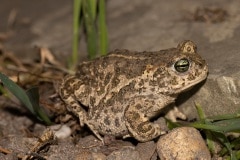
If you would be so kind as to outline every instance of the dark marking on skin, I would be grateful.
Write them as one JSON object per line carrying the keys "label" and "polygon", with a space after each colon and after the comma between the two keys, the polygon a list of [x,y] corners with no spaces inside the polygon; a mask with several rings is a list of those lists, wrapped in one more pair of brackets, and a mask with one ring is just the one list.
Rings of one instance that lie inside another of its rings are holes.
{"label": "dark marking on skin", "polygon": [[112,113],[116,113],[114,114],[118,113],[122,113],[123,111],[123,107],[121,106],[117,107],[111,107],[111,109]]}
{"label": "dark marking on skin", "polygon": [[158,82],[155,80],[149,80],[149,85],[152,86],[157,86]]}
{"label": "dark marking on skin", "polygon": [[104,79],[104,82],[105,86],[110,82],[112,75],[111,73],[107,73]]}
{"label": "dark marking on skin", "polygon": [[115,67],[115,73],[118,75],[120,75],[121,71],[122,70],[118,67]]}
{"label": "dark marking on skin", "polygon": [[98,97],[99,96],[105,93],[105,91],[106,87],[103,85],[101,85],[99,90],[97,92]]}
{"label": "dark marking on skin", "polygon": [[71,100],[70,105],[74,105],[74,103],[76,102],[72,101]]}
{"label": "dark marking on skin", "polygon": [[102,80],[106,77],[103,76],[105,76],[103,72],[102,74],[99,74],[99,80],[103,81]]}
{"label": "dark marking on skin", "polygon": [[131,91],[134,90],[136,82],[134,79],[128,86],[129,86],[129,88]]}
{"label": "dark marking on skin", "polygon": [[178,84],[177,79],[177,77],[175,75],[171,80],[170,84],[171,83],[173,85],[177,85]]}
{"label": "dark marking on skin", "polygon": [[103,110],[106,115],[108,114],[108,109],[105,109]]}
{"label": "dark marking on skin", "polygon": [[117,78],[119,77],[115,75],[114,78],[113,78],[111,83],[113,88],[117,87],[120,82],[121,81]]}
{"label": "dark marking on skin", "polygon": [[194,80],[196,77],[194,75],[190,74],[189,74],[187,79],[190,81]]}
{"label": "dark marking on skin", "polygon": [[72,88],[75,92],[76,89],[77,91],[80,86],[77,84],[79,83],[75,83],[75,85],[74,83]]}
{"label": "dark marking on skin", "polygon": [[151,90],[150,88],[151,92],[155,92],[155,88],[151,88]]}
{"label": "dark marking on skin", "polygon": [[115,121],[115,125],[116,127],[120,127],[120,123],[119,118],[116,118]]}
{"label": "dark marking on skin", "polygon": [[103,69],[106,69],[108,67],[108,63],[107,63],[106,59],[103,59],[102,64]]}
{"label": "dark marking on skin", "polygon": [[109,126],[111,123],[108,116],[107,115],[104,119],[104,124]]}
{"label": "dark marking on skin", "polygon": [[94,97],[90,97],[90,105],[93,106],[94,106],[95,102],[96,102],[96,99]]}
{"label": "dark marking on skin", "polygon": [[198,69],[195,70],[195,75],[196,77],[200,75],[200,73]]}
{"label": "dark marking on skin", "polygon": [[138,104],[134,107],[138,110],[141,110],[142,109],[142,105],[140,104]]}
{"label": "dark marking on skin", "polygon": [[[150,122],[143,122],[141,123],[137,126],[137,130],[141,132],[141,133],[145,133],[149,132],[150,133],[147,134],[150,135],[154,133],[154,131],[152,127],[149,123]],[[152,131],[150,132],[148,131]]]}
{"label": "dark marking on skin", "polygon": [[75,77],[72,77],[68,79],[67,80],[65,83],[66,86],[71,86],[75,81]]}
{"label": "dark marking on skin", "polygon": [[145,69],[147,73],[151,73],[155,70],[156,66],[150,65],[146,65],[146,68]]}
{"label": "dark marking on skin", "polygon": [[111,109],[115,108],[113,106],[112,108],[114,100],[111,98],[107,100],[105,104],[107,104],[105,105],[111,107]]}
{"label": "dark marking on skin", "polygon": [[144,81],[145,80],[141,79],[138,84],[139,86],[143,86],[144,85]]}
{"label": "dark marking on skin", "polygon": [[[130,124],[134,124],[136,120],[137,122],[140,118],[140,117],[139,113],[131,111],[132,112],[129,112],[127,117],[128,119],[126,120],[128,120]],[[133,126],[132,126],[133,128],[135,127]]]}
{"label": "dark marking on skin", "polygon": [[66,89],[65,92],[67,95],[71,95],[73,92],[72,87],[71,89],[70,87]]}
{"label": "dark marking on skin", "polygon": [[154,72],[153,77],[157,77],[159,75],[164,75],[164,71],[165,71],[164,67],[160,67]]}
{"label": "dark marking on skin", "polygon": [[108,129],[106,129],[107,134],[108,133],[112,133],[112,131],[109,127]]}

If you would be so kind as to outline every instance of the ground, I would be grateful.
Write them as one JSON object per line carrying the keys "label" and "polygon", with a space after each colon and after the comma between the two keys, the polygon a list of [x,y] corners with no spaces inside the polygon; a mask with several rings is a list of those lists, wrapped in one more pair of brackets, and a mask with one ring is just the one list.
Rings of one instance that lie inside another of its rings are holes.
{"label": "ground", "polygon": [[[55,123],[67,124],[71,129],[73,134],[67,138],[60,140],[56,140],[50,136],[44,145],[34,146],[46,130],[46,126],[29,113],[16,99],[0,96],[0,159],[13,159],[22,158],[33,153],[39,153],[33,156],[46,157],[50,159],[79,159],[91,156],[105,157],[116,151],[120,150],[127,155],[135,157],[139,156],[145,159],[157,159],[157,153],[153,152],[156,147],[153,141],[141,144],[133,140],[117,140],[104,146],[99,142],[87,128],[80,129],[75,117],[68,114],[56,93],[55,82],[62,78],[65,73],[66,60],[71,52],[72,22],[72,1],[56,0],[49,1],[45,0],[40,1],[24,0],[26,1],[14,0],[10,1],[2,0],[0,8],[0,72],[4,73],[14,80],[18,80],[20,85],[26,89],[36,85],[40,88],[41,103],[52,117]],[[149,50],[151,51],[174,47],[184,39],[191,39],[197,44],[199,53],[207,60],[210,69],[208,80],[200,90],[194,90],[194,97],[191,92],[184,96],[188,96],[190,100],[183,102],[177,102],[189,119],[196,119],[196,112],[192,107],[194,101],[201,103],[207,115],[212,115],[226,113],[233,113],[239,110],[240,102],[239,98],[240,78],[239,69],[240,65],[239,48],[239,35],[240,19],[239,0],[213,0],[193,1],[189,0],[177,1],[152,0],[146,1],[132,0],[131,2],[123,0],[121,1],[107,1],[107,19],[109,34],[109,50],[124,48],[139,51]],[[84,38],[82,39],[79,50],[81,54],[80,61],[86,59],[86,50]],[[205,8],[213,9],[212,13],[202,10]],[[114,159],[112,154],[109,159]],[[142,150],[146,151],[143,156]],[[97,151],[93,154],[92,150]]]}

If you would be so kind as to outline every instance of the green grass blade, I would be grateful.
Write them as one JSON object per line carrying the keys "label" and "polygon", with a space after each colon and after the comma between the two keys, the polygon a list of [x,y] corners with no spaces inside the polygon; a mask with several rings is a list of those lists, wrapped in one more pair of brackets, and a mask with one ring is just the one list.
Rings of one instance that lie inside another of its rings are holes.
{"label": "green grass blade", "polygon": [[227,138],[223,133],[217,132],[211,132],[214,134],[214,138],[215,137],[225,146],[229,153],[231,158],[231,160],[237,160],[236,157],[237,156],[233,153],[231,144]]}
{"label": "green grass blade", "polygon": [[41,109],[39,105],[39,95],[37,90],[37,94],[36,95],[36,90],[28,92],[27,93],[20,87],[10,79],[6,76],[4,74],[0,73],[0,79],[3,84],[18,100],[27,107],[28,110],[40,120],[42,120],[47,124],[51,124],[51,122],[44,112]]}
{"label": "green grass blade", "polygon": [[204,132],[206,136],[206,141],[209,149],[212,154],[216,153],[215,152],[214,139],[214,137],[211,131],[207,130],[204,131]]}
{"label": "green grass blade", "polygon": [[3,95],[7,97],[8,97],[7,91],[6,91],[2,85],[0,85],[0,96],[2,94]]}
{"label": "green grass blade", "polygon": [[76,65],[78,61],[78,56],[79,58],[78,54],[79,40],[80,21],[80,16],[82,0],[74,0],[73,9],[73,34],[72,51],[72,55],[71,59],[70,64],[71,67],[76,66]]}
{"label": "green grass blade", "polygon": [[[207,130],[204,130],[204,132],[206,136],[206,141],[209,149],[212,154],[216,153],[215,152],[214,141],[214,137],[211,131]],[[199,105],[201,104],[195,103],[195,106],[197,110],[200,121],[204,123],[202,124],[209,124],[209,122],[205,119],[205,115],[203,110],[201,106]]]}
{"label": "green grass blade", "polygon": [[213,123],[215,125],[220,126],[222,127],[224,132],[240,132],[240,118],[235,118],[237,119],[231,119],[218,121]]}
{"label": "green grass blade", "polygon": [[36,87],[32,87],[34,88],[30,88],[30,89],[26,91],[27,96],[28,96],[31,103],[33,107],[34,113],[37,113],[38,107],[36,106],[39,106],[39,95],[38,88]]}
{"label": "green grass blade", "polygon": [[99,29],[98,33],[99,37],[99,51],[101,55],[105,55],[107,54],[108,46],[108,36],[107,32],[106,17],[106,13],[105,0],[99,0],[99,20],[98,18],[99,25]]}
{"label": "green grass blade", "polygon": [[169,118],[168,120],[165,116],[165,119],[167,123],[167,125],[170,130],[177,127],[181,127],[182,125],[178,123],[174,122],[172,122]]}
{"label": "green grass blade", "polygon": [[204,118],[205,120],[205,115],[203,110],[201,106],[197,103],[195,103],[195,106],[197,110],[200,120],[205,121]]}
{"label": "green grass blade", "polygon": [[88,2],[89,7],[92,17],[93,20],[97,19],[96,18],[96,10],[97,4],[97,0],[87,0]]}
{"label": "green grass blade", "polygon": [[238,159],[240,159],[240,150],[239,150],[235,153],[236,155],[236,159],[240,160]]}
{"label": "green grass blade", "polygon": [[[239,149],[235,152],[235,154],[238,160],[239,159],[240,159],[240,157],[239,157],[240,155],[239,155],[240,151],[237,151],[239,150],[240,142],[240,137],[238,137],[238,138],[232,141],[231,144],[231,148],[237,149]],[[227,152],[229,152],[227,148],[225,146],[219,153],[219,155],[223,157],[223,156],[227,154]]]}
{"label": "green grass blade", "polygon": [[240,111],[236,112],[238,113],[228,114],[218,115],[209,117],[207,118],[211,121],[215,121],[226,120],[231,119],[240,118]]}
{"label": "green grass blade", "polygon": [[0,78],[3,84],[17,99],[27,107],[30,112],[34,114],[34,110],[32,105],[29,99],[29,98],[23,89],[20,87],[6,76],[4,74],[0,73]]}
{"label": "green grass blade", "polygon": [[83,13],[85,25],[86,30],[87,34],[87,41],[88,55],[90,59],[91,59],[95,58],[97,50],[97,43],[96,28],[93,17],[91,9],[91,1],[87,0],[83,0]]}
{"label": "green grass blade", "polygon": [[[214,122],[212,119],[206,119],[203,111],[200,105],[196,104],[196,108],[198,112],[199,118],[200,116],[200,120],[201,121],[190,124],[200,128],[203,127],[202,129],[209,129],[213,131],[229,132],[233,131],[234,132],[240,132],[240,122],[239,113],[235,114],[221,115],[216,116]],[[216,118],[218,118],[218,121],[216,121],[217,120]]]}
{"label": "green grass blade", "polygon": [[34,87],[30,89],[26,92],[33,107],[33,109],[38,118],[38,119],[42,120],[48,125],[52,124],[52,123],[45,112],[43,110],[41,107],[40,105],[39,107],[39,92],[38,87]]}
{"label": "green grass blade", "polygon": [[230,122],[230,120],[220,123],[214,124],[216,123],[208,124],[204,124],[200,122],[197,122],[191,123],[188,125],[199,129],[205,129],[213,131],[222,132],[240,132],[240,119],[234,119],[236,120],[231,120]]}

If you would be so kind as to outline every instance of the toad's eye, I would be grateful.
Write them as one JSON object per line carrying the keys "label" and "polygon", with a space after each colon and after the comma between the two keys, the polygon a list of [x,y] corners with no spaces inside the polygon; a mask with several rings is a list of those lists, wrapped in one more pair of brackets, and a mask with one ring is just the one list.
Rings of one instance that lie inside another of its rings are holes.
{"label": "toad's eye", "polygon": [[188,71],[190,64],[188,60],[184,58],[179,60],[174,64],[175,71],[176,70],[178,72],[182,73]]}

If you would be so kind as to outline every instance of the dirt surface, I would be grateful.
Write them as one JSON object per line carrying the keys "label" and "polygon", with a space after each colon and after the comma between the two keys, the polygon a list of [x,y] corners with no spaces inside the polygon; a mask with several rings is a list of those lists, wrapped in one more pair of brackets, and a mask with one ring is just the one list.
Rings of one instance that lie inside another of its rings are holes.
{"label": "dirt surface", "polygon": [[[17,0],[1,0],[0,11],[0,72],[7,75],[25,89],[35,86],[39,86],[40,102],[56,125],[48,127],[29,113],[16,99],[11,96],[0,95],[0,159],[10,160],[15,159],[48,159],[52,160],[79,159],[126,159],[148,159],[155,160],[160,158],[157,154],[155,141],[139,143],[132,139],[121,140],[110,137],[104,137],[107,143],[103,144],[86,128],[79,127],[77,118],[67,112],[62,102],[56,93],[56,84],[66,73],[66,59],[71,52],[72,14],[72,1],[58,0],[45,0],[39,1],[27,0],[23,1]],[[193,100],[186,104],[187,109],[183,109],[190,119],[196,119],[196,115],[191,103],[196,99],[207,107],[206,110],[209,115],[216,113],[235,112],[239,107],[239,57],[239,31],[236,31],[239,26],[240,16],[237,1],[227,1],[221,0],[209,2],[208,0],[194,2],[189,0],[170,2],[153,0],[145,1],[134,0],[130,2],[126,0],[120,1],[107,1],[110,51],[116,48],[124,48],[141,51],[146,50],[158,50],[176,46],[183,39],[190,39],[199,44],[199,50],[209,63],[210,72],[209,79]],[[86,48],[84,39],[82,39],[79,51],[81,53],[80,60],[86,59]],[[218,9],[209,10],[203,9],[210,6]],[[52,134],[60,134],[62,138],[57,138]],[[223,96],[227,99],[223,102],[219,101]],[[213,103],[211,107],[209,101]]]}

